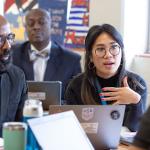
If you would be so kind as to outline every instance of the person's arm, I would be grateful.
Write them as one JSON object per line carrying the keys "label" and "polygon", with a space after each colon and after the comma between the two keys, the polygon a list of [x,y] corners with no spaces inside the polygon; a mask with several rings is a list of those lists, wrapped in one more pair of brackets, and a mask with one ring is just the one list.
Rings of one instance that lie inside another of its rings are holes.
{"label": "person's arm", "polygon": [[67,103],[67,104],[72,105],[76,105],[83,104],[82,100],[81,99],[81,83],[82,85],[81,81],[82,83],[81,79],[82,81],[81,77],[82,78],[81,76],[78,76],[76,77],[70,81],[67,87],[65,92],[65,96],[64,97]]}
{"label": "person's arm", "polygon": [[123,87],[106,87],[102,89],[103,91],[104,92],[100,94],[105,97],[101,100],[106,101],[114,101],[114,104],[135,104],[139,103],[139,101],[143,98],[141,94],[136,91],[135,91],[131,88],[130,87],[128,84],[127,79],[127,78],[126,76],[123,80]]}
{"label": "person's arm", "polygon": [[[140,127],[134,139],[133,144],[131,148],[135,148],[143,149],[147,150],[145,149],[150,149],[150,106],[142,118],[141,122]],[[133,149],[129,149],[131,150]]]}
{"label": "person's arm", "polygon": [[25,101],[28,97],[27,91],[28,93],[27,83],[26,83],[24,74],[22,74],[22,78],[21,83],[22,81],[22,86],[19,88],[22,88],[22,91],[19,104],[18,105],[18,106],[15,119],[17,121],[21,121],[23,114],[23,109]]}

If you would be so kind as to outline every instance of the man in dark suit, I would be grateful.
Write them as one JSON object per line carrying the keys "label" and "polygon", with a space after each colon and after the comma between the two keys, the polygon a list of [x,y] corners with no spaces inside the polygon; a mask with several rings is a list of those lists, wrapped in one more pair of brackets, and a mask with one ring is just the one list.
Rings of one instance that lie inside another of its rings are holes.
{"label": "man in dark suit", "polygon": [[61,46],[51,41],[50,37],[51,33],[51,18],[48,12],[45,10],[38,8],[40,9],[33,9],[26,15],[25,22],[26,31],[29,39],[30,40],[20,45],[15,46],[13,56],[13,63],[23,69],[27,80],[46,81],[54,81],[58,80],[62,82],[62,97],[63,99],[64,92],[67,85],[70,79],[74,76],[81,72],[80,60],[80,56],[77,54],[72,52],[65,49]]}
{"label": "man in dark suit", "polygon": [[11,33],[9,24],[8,23],[4,17],[0,15],[0,138],[2,135],[2,125],[4,122],[17,121],[21,120],[22,118],[22,114],[24,103],[24,102],[27,98],[27,87],[25,79],[25,76],[22,70],[16,66],[12,65],[11,60],[12,57],[10,49],[15,37],[16,36],[12,33]]}

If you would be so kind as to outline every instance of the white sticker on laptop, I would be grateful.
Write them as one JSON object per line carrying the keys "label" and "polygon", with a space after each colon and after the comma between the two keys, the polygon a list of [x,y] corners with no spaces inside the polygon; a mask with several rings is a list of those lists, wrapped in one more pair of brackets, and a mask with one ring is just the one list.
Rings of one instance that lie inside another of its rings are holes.
{"label": "white sticker on laptop", "polygon": [[98,130],[98,123],[81,123],[82,126],[85,132],[89,134],[89,133],[92,134],[97,134]]}
{"label": "white sticker on laptop", "polygon": [[46,93],[44,92],[28,92],[28,97],[32,99],[45,100],[46,98]]}
{"label": "white sticker on laptop", "polygon": [[82,108],[82,119],[86,121],[87,121],[93,118],[94,116],[94,108],[90,107],[86,107],[88,108]]}

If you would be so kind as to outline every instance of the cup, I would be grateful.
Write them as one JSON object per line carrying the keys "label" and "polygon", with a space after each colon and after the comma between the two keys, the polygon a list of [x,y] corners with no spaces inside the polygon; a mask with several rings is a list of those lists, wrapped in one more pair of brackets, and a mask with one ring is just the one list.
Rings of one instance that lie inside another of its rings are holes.
{"label": "cup", "polygon": [[25,123],[17,122],[7,122],[3,124],[3,132],[4,146],[4,150],[26,150],[27,133],[27,125]]}

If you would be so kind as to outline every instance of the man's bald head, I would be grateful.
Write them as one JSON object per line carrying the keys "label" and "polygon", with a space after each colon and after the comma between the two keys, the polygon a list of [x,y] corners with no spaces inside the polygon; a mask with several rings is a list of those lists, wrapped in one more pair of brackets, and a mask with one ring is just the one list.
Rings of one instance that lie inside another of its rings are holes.
{"label": "man's bald head", "polygon": [[31,9],[27,14],[25,18],[26,22],[30,16],[30,15],[35,14],[33,15],[38,15],[39,14],[46,17],[49,21],[49,23],[51,19],[50,16],[50,12],[47,11],[47,10],[39,8],[35,8],[37,9]]}
{"label": "man's bald head", "polygon": [[25,19],[26,23],[25,22],[26,32],[27,33],[30,43],[36,47],[36,49],[41,50],[43,49],[49,44],[51,32],[51,22],[50,13],[47,11],[43,9],[39,8],[37,9],[33,9],[28,12]]}

